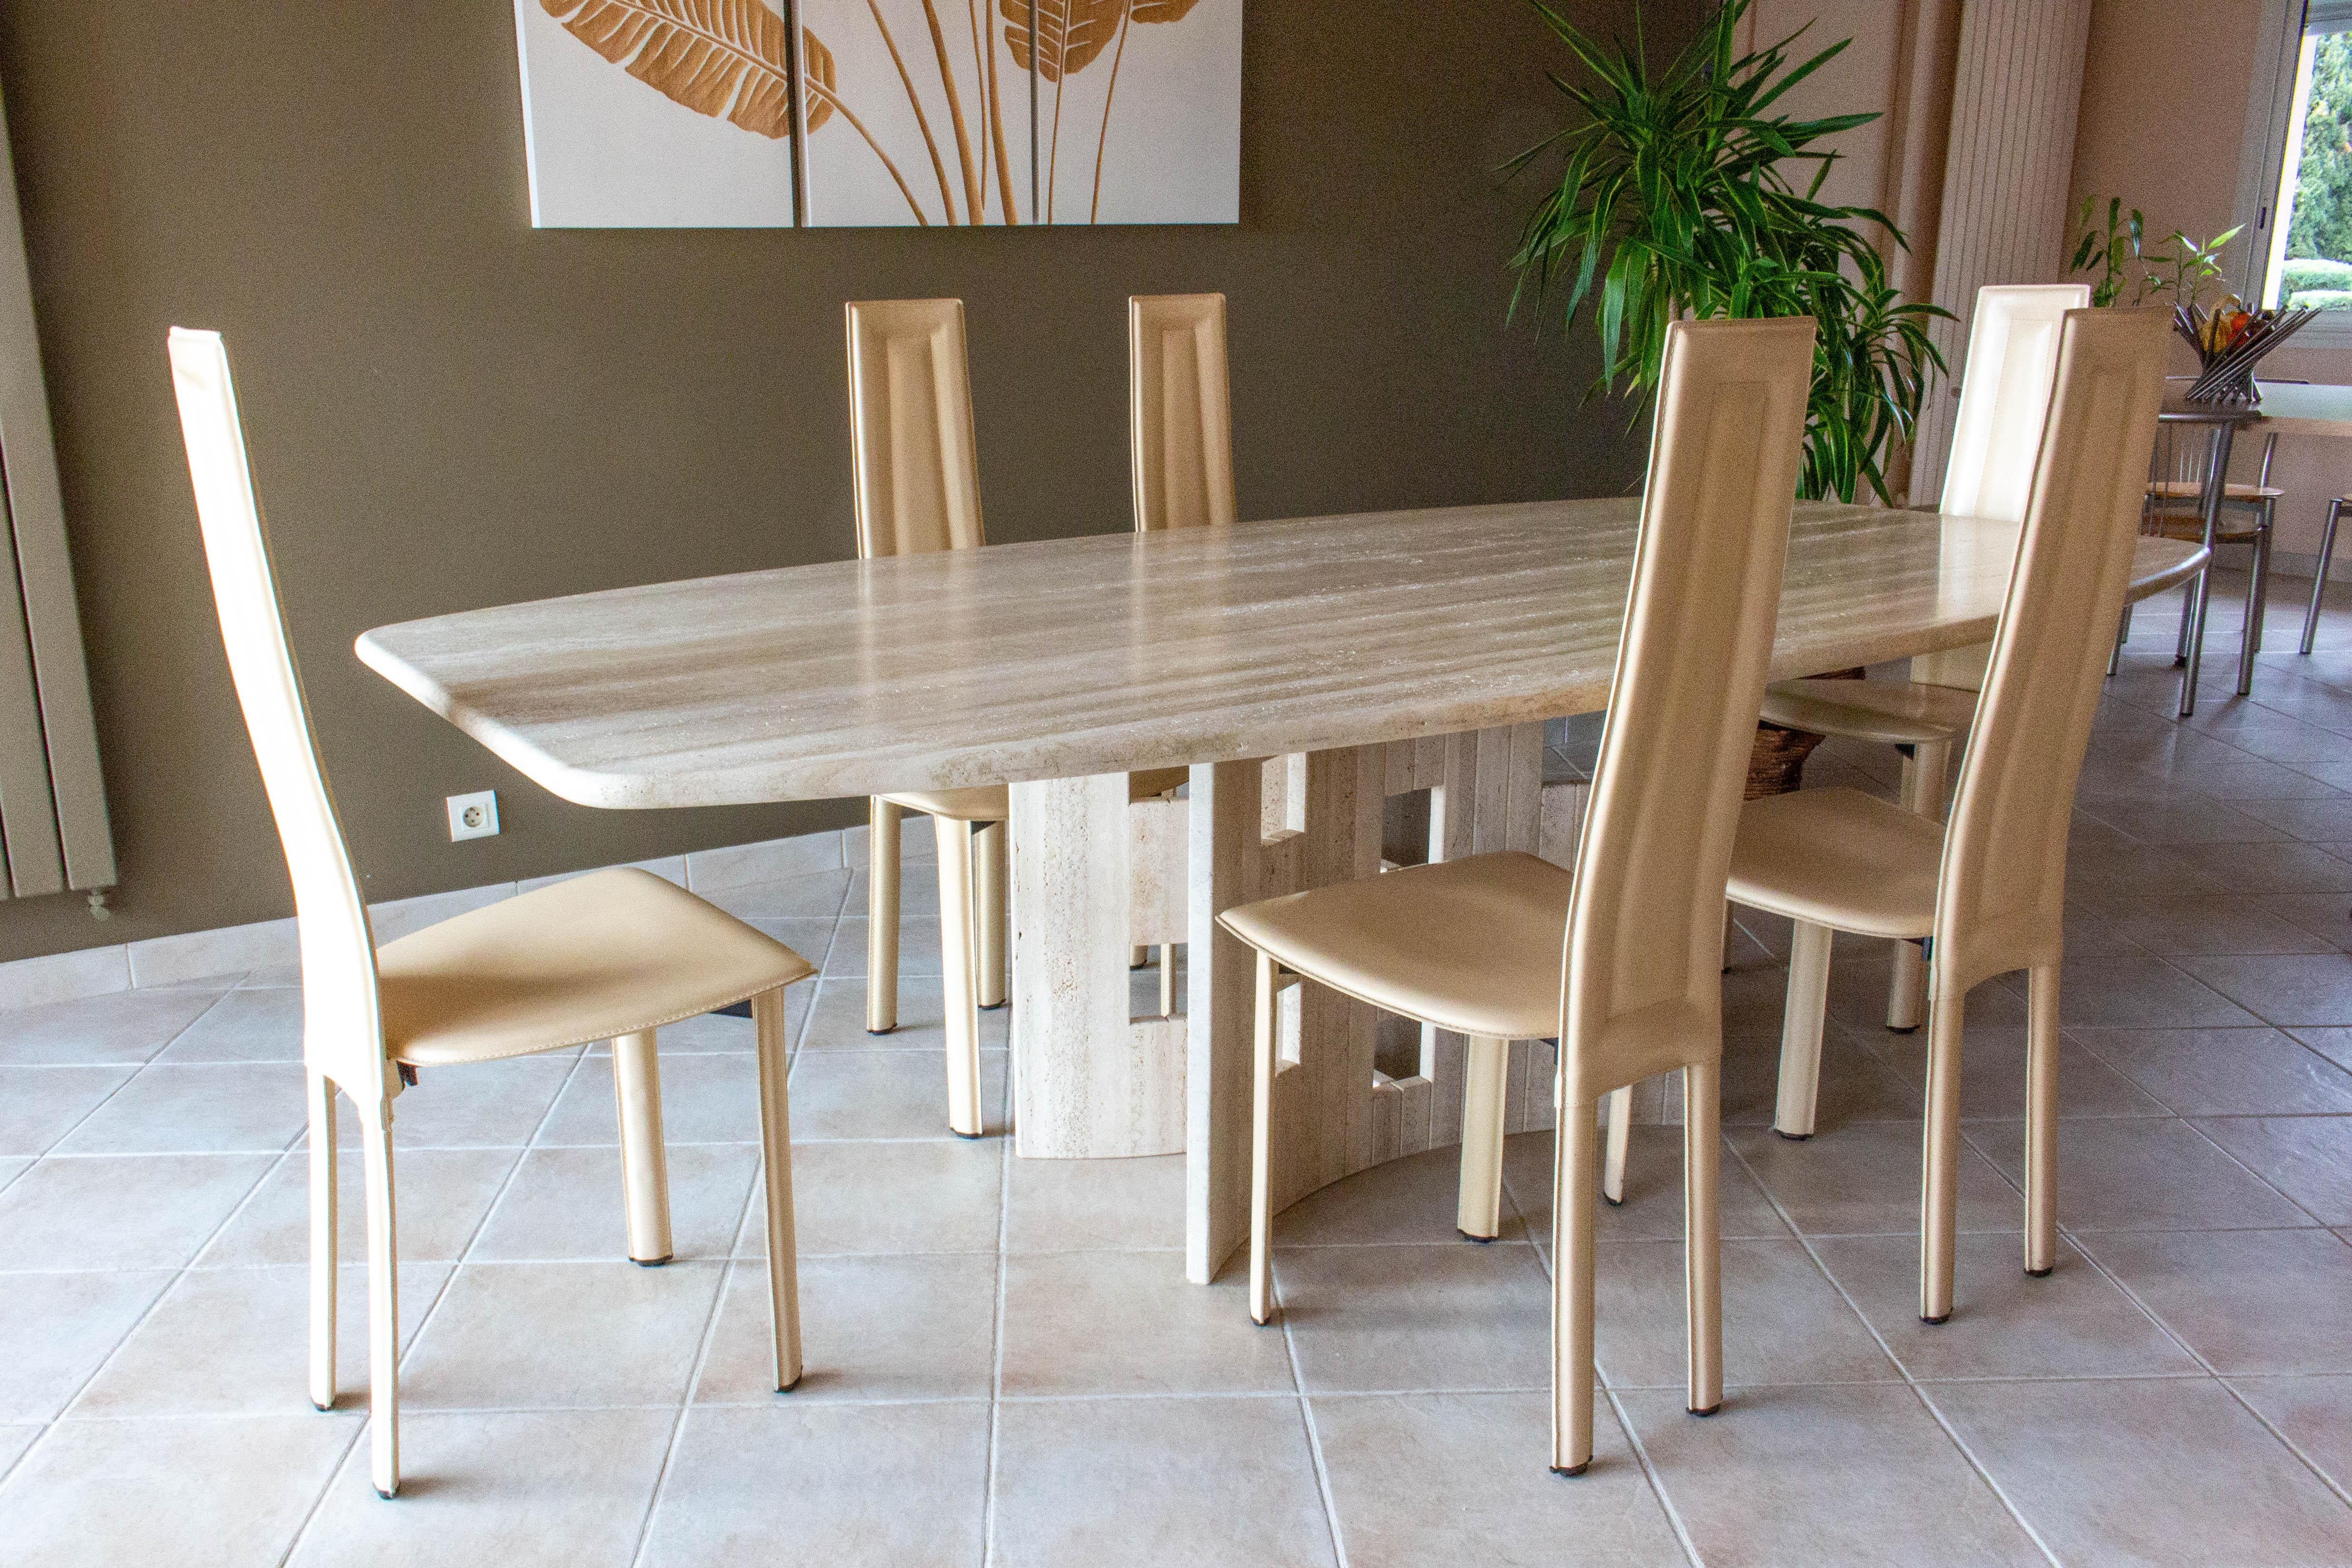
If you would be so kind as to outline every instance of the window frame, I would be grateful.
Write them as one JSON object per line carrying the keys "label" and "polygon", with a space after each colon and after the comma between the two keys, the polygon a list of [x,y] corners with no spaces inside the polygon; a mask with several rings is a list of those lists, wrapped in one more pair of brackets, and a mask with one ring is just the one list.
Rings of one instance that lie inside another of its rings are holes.
{"label": "window frame", "polygon": [[[2284,226],[2279,223],[2278,201],[2291,138],[2302,115],[2302,59],[2308,9],[2305,0],[2263,0],[2232,221],[2244,226],[2249,239],[2235,266],[2235,290],[2247,300],[2263,300],[2270,287],[2275,254],[2284,247]],[[2352,311],[2328,311],[2310,321],[2295,336],[2297,347],[2352,347]]]}

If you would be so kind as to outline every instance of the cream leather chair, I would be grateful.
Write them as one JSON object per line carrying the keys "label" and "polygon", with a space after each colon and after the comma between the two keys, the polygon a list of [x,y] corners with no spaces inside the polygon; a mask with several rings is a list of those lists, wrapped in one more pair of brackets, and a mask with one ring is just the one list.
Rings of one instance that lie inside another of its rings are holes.
{"label": "cream leather chair", "polygon": [[481,909],[375,948],[317,748],[285,631],[223,341],[217,333],[173,329],[169,346],[185,445],[230,668],[280,835],[296,897],[302,970],[310,1165],[310,1393],[321,1410],[335,1403],[337,1091],[352,1100],[361,1130],[366,1205],[373,1484],[386,1498],[397,1489],[397,1299],[392,1127],[394,1100],[419,1072],[610,1039],[617,1092],[630,1257],[646,1264],[667,1262],[672,1247],[655,1043],[660,1026],[749,999],[757,1033],[765,1162],[774,1362],[779,1390],[797,1384],[802,1372],[787,1101],[783,988],[814,972],[799,954],[661,879],[630,868],[592,874]]}
{"label": "cream leather chair", "polygon": [[[1733,901],[1792,918],[1801,943],[1822,942],[1831,929],[1931,943],[1920,1316],[1938,1323],[1951,1312],[1963,1003],[1972,985],[2020,968],[2030,973],[2024,1262],[2038,1276],[2052,1268],[2055,1245],[2054,1154],[2058,996],[2069,818],[2113,633],[2127,585],[2168,347],[2168,311],[2146,309],[2068,311],[2060,338],[2055,390],[2031,490],[2021,542],[1948,825],[1849,788],[1811,790],[1751,802],[1743,810],[1728,892]],[[1820,992],[1803,990],[1792,966],[1780,1093],[1809,1124],[1818,1084],[1822,1017]]]}
{"label": "cream leather chair", "polygon": [[[2021,521],[2053,389],[2059,330],[2064,312],[2089,305],[2087,285],[1990,286],[1979,291],[1939,511],[2010,521]],[[1952,746],[1967,734],[1983,678],[1985,647],[1978,647],[1913,658],[1908,682],[1804,679],[1778,682],[1769,689],[1761,716],[1766,721],[1824,735],[1840,735],[1907,748],[1902,769],[1900,798],[1906,808],[1935,821],[1942,818]],[[1887,1026],[1899,1032],[1914,1031],[1920,1023],[1927,970],[1916,942],[1893,944]],[[1826,994],[1830,956],[1827,931],[1820,931],[1791,954],[1792,976],[1801,975],[1808,991]],[[1810,1137],[1813,1124],[1802,1107],[1783,1104],[1776,1112],[1775,1128],[1788,1138]]]}
{"label": "cream leather chair", "polygon": [[[961,300],[855,301],[845,307],[856,528],[861,560],[980,546],[984,542]],[[951,790],[898,792],[869,800],[867,1030],[881,1035],[897,1027],[901,823],[910,810],[932,818],[938,854],[950,1127],[967,1139],[983,1135],[978,1013],[1007,1000],[1008,793],[1002,784]],[[1181,769],[1130,776],[1138,799],[1163,793],[1183,780]]]}
{"label": "cream leather chair", "polygon": [[1491,1215],[1500,1173],[1504,1065],[1509,1039],[1558,1037],[1553,1468],[1575,1475],[1591,1460],[1598,1100],[1622,1087],[1673,1068],[1685,1071],[1690,1409],[1709,1414],[1721,1403],[1719,1252],[1717,1235],[1723,893],[1775,626],[1815,341],[1811,319],[1675,323],[1670,328],[1629,605],[1576,871],[1515,851],[1415,867],[1226,911],[1220,923],[1257,952],[1251,1279],[1252,1316],[1270,1319],[1270,1180],[1276,986],[1286,971],[1387,1010],[1470,1036],[1460,1206]]}

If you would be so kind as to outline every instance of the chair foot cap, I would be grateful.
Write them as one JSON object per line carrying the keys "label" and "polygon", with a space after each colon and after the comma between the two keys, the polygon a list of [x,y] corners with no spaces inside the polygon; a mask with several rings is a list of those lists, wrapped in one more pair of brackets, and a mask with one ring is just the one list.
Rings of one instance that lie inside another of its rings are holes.
{"label": "chair foot cap", "polygon": [[776,1391],[779,1394],[785,1394],[793,1393],[801,1385],[805,1374],[794,1377],[792,1382],[779,1385]]}
{"label": "chair foot cap", "polygon": [[1773,1130],[1776,1135],[1785,1141],[1795,1142],[1808,1142],[1814,1135],[1809,1132],[1803,1133],[1790,1133],[1775,1127]]}
{"label": "chair foot cap", "polygon": [[334,1407],[332,1402],[325,1403],[320,1403],[314,1399],[312,1403],[315,1409],[322,1413],[331,1413]]}
{"label": "chair foot cap", "polygon": [[994,1003],[984,1003],[979,1005],[979,1010],[983,1012],[1000,1010],[1009,1005],[1009,997]]}
{"label": "chair foot cap", "polygon": [[951,1127],[950,1131],[956,1137],[969,1141],[980,1141],[985,1138],[985,1132],[965,1132]]}
{"label": "chair foot cap", "polygon": [[1949,1311],[1940,1316],[1929,1316],[1923,1314],[1920,1320],[1923,1323],[1933,1325],[1942,1325],[1948,1322],[1950,1319]]}
{"label": "chair foot cap", "polygon": [[1704,1408],[1687,1407],[1687,1413],[1694,1416],[1703,1418],[1713,1416],[1722,1409],[1722,1403],[1719,1399],[1716,1404]]}
{"label": "chair foot cap", "polygon": [[1270,1313],[1267,1317],[1258,1318],[1254,1315],[1252,1320],[1255,1326],[1260,1328],[1276,1326],[1277,1316]]}
{"label": "chair foot cap", "polygon": [[381,1500],[391,1500],[394,1499],[397,1489],[387,1490],[382,1488],[375,1488],[376,1493]]}
{"label": "chair foot cap", "polygon": [[877,1028],[868,1026],[866,1032],[870,1036],[882,1036],[896,1032],[898,1026],[894,1024],[887,1027]]}
{"label": "chair foot cap", "polygon": [[2039,1268],[2027,1268],[2024,1271],[2027,1276],[2031,1278],[2042,1279],[2050,1277],[2054,1271],[2054,1266]]}
{"label": "chair foot cap", "polygon": [[657,1268],[667,1265],[672,1261],[674,1254],[667,1254],[656,1258],[629,1258],[632,1262],[642,1268]]}
{"label": "chair foot cap", "polygon": [[1897,1026],[1890,1024],[1886,1026],[1888,1032],[1899,1035],[1907,1036],[1917,1032],[1918,1026]]}
{"label": "chair foot cap", "polygon": [[1457,1227],[1457,1233],[1465,1239],[1483,1245],[1493,1244],[1498,1237],[1477,1235]]}
{"label": "chair foot cap", "polygon": [[1589,1468],[1590,1459],[1570,1467],[1553,1466],[1549,1468],[1552,1474],[1565,1478],[1572,1478],[1583,1475]]}
{"label": "chair foot cap", "polygon": [[1603,1201],[1613,1207],[1622,1207],[1625,1200],[1622,1197],[1610,1195],[1604,1191],[1601,1194]]}

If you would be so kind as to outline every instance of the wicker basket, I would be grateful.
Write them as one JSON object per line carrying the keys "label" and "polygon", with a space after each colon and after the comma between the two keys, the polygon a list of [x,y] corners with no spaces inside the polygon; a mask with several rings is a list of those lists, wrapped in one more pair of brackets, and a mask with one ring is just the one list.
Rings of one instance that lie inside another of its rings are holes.
{"label": "wicker basket", "polygon": [[[1760,721],[1757,728],[1743,798],[1752,800],[1795,791],[1800,787],[1804,762],[1825,737]],[[1816,679],[1862,679],[1865,671],[1858,667],[1826,674]]]}

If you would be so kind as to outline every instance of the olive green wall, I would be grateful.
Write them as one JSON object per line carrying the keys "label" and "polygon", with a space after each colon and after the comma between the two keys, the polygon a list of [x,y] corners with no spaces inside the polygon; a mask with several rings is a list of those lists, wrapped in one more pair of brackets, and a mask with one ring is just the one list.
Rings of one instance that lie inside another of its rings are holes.
{"label": "olive green wall", "polygon": [[[1499,188],[1494,169],[1562,112],[1541,71],[1565,60],[1521,0],[1247,0],[1241,226],[1203,229],[535,232],[529,228],[512,10],[499,1],[47,0],[0,8],[0,77],[19,179],[122,883],[101,926],[72,898],[0,906],[0,960],[276,917],[291,898],[216,638],[164,362],[167,325],[218,327],[228,335],[313,714],[370,898],[394,898],[861,821],[862,802],[668,813],[600,813],[556,802],[359,666],[350,645],[369,626],[491,604],[853,554],[840,306],[849,297],[961,295],[967,304],[985,511],[1000,542],[1127,528],[1123,302],[1129,293],[1222,289],[1230,296],[1239,496],[1244,518],[1624,490],[1642,456],[1614,408],[1578,405],[1591,358],[1582,341],[1506,324],[1507,244],[1533,187]],[[497,839],[447,843],[441,797],[496,786],[505,829]],[[1697,0],[1649,6],[1654,43],[1685,32]],[[1566,9],[1606,30],[1630,7],[1606,0]]]}

